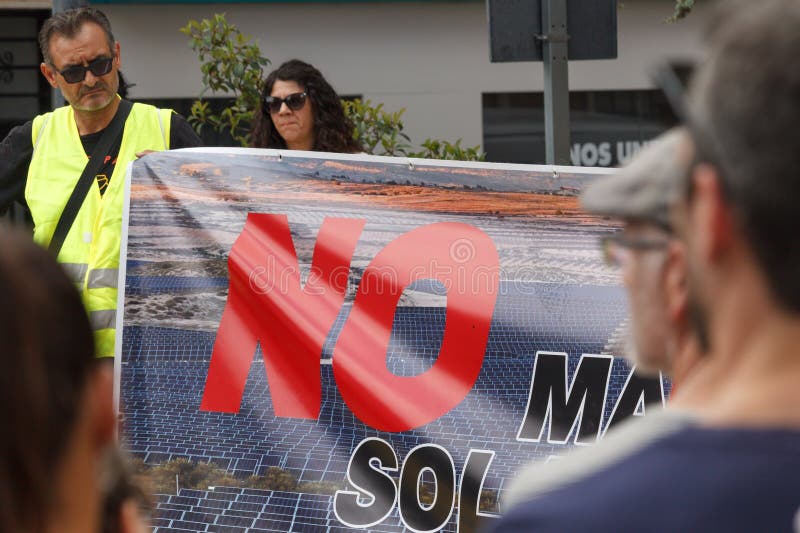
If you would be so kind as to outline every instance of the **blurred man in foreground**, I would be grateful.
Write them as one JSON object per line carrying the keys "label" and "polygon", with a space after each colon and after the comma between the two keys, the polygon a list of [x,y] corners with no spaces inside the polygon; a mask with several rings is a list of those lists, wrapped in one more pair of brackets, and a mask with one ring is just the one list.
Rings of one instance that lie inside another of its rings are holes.
{"label": "blurred man in foreground", "polygon": [[709,58],[694,77],[687,124],[693,147],[693,163],[685,179],[683,196],[674,215],[676,233],[687,244],[690,320],[706,354],[687,375],[672,406],[690,408],[693,421],[666,432],[644,447],[636,447],[594,472],[555,491],[520,504],[502,518],[495,531],[791,531],[800,507],[800,386],[800,358],[796,354],[800,339],[800,250],[795,233],[797,206],[800,202],[800,139],[793,132],[800,120],[800,70],[790,67],[800,52],[800,3],[793,0],[766,0],[756,3],[741,2],[726,4],[714,20]]}
{"label": "blurred man in foreground", "polygon": [[608,178],[601,179],[589,186],[581,198],[584,209],[594,214],[614,217],[623,221],[623,230],[602,240],[606,262],[619,268],[628,294],[631,322],[625,356],[640,372],[670,375],[674,382],[680,383],[697,359],[698,348],[687,321],[686,249],[683,243],[675,237],[669,211],[678,199],[680,192],[680,179],[690,168],[691,151],[690,140],[684,128],[676,128],[656,139],[627,166]]}
{"label": "blurred man in foreground", "polygon": [[685,186],[684,198],[675,214],[676,230],[688,245],[690,316],[701,341],[714,355],[687,379],[679,401],[703,403],[701,413],[710,424],[800,430],[800,412],[795,408],[800,400],[800,357],[796,356],[800,340],[800,244],[796,232],[800,189],[800,139],[795,132],[800,119],[800,71],[785,66],[800,55],[800,3],[789,0],[770,0],[754,4],[737,1],[712,30],[712,53],[692,82],[689,105],[689,127],[696,150],[694,167]]}
{"label": "blurred man in foreground", "polygon": [[[609,216],[623,220],[623,230],[601,240],[606,261],[620,269],[628,295],[631,318],[625,356],[639,372],[670,375],[673,379],[673,390],[700,359],[698,344],[689,326],[688,315],[686,248],[673,234],[669,208],[679,199],[680,179],[687,171],[691,162],[690,140],[684,129],[674,129],[654,140],[623,169],[590,185],[581,198],[584,209],[593,214]],[[512,483],[503,500],[506,507],[557,489],[600,470],[632,449],[646,445],[666,432],[689,424],[691,419],[688,413],[671,410],[666,412],[650,411],[644,419],[633,418],[614,428],[595,447],[577,449],[562,460],[545,463],[537,462],[527,466]]]}

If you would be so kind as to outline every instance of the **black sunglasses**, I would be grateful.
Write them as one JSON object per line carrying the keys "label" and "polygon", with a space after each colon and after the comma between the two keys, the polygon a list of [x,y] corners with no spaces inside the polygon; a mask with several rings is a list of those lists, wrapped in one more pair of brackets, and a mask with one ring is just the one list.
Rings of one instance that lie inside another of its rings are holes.
{"label": "black sunglasses", "polygon": [[80,65],[76,65],[70,66],[59,72],[66,82],[72,84],[83,82],[87,71],[90,71],[94,76],[99,77],[108,74],[112,68],[114,57],[101,56],[88,63],[88,66]]}
{"label": "black sunglasses", "polygon": [[264,97],[263,102],[264,107],[272,114],[278,113],[284,103],[291,111],[298,111],[305,105],[308,94],[305,92],[291,94],[282,99],[274,96],[268,96]]}
{"label": "black sunglasses", "polygon": [[669,244],[669,237],[666,236],[662,238],[652,237],[633,237],[620,233],[603,237],[600,239],[604,262],[609,266],[619,267],[626,263],[628,255],[627,251],[650,251],[666,249]]}

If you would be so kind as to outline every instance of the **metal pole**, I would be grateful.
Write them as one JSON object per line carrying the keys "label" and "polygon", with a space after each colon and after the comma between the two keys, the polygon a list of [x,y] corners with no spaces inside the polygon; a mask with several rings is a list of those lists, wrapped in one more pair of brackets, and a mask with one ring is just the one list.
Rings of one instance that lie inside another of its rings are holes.
{"label": "metal pole", "polygon": [[[53,0],[52,5],[52,12],[53,14],[80,7],[88,6],[89,4],[88,0]],[[53,88],[52,91],[51,101],[53,109],[63,106],[65,103],[63,96],[58,88]]]}
{"label": "metal pole", "polygon": [[542,28],[544,71],[545,133],[546,143],[546,164],[570,165],[569,89],[568,84],[567,9],[565,0],[542,0]]}
{"label": "metal pole", "polygon": [[53,0],[52,12],[56,13],[80,7],[84,7],[89,5],[88,0]]}

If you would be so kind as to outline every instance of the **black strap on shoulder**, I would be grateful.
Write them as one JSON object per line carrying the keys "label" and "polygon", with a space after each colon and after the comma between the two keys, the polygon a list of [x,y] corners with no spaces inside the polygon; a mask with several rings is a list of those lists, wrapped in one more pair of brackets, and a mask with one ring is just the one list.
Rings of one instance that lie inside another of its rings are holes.
{"label": "black strap on shoulder", "polygon": [[73,191],[66,204],[58,221],[48,248],[54,257],[58,257],[59,253],[92,184],[104,161],[105,156],[122,133],[124,125],[133,105],[130,101],[122,99],[115,115],[104,131],[100,139],[92,152],[88,161]]}

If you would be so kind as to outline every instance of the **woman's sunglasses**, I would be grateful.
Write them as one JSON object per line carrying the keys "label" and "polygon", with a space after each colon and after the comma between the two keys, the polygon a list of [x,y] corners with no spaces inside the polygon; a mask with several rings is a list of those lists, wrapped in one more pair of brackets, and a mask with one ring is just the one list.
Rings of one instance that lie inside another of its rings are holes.
{"label": "woman's sunglasses", "polygon": [[72,84],[83,82],[87,71],[90,71],[94,76],[98,77],[106,75],[111,71],[114,57],[101,56],[88,63],[88,66],[80,65],[70,66],[59,72],[66,82]]}
{"label": "woman's sunglasses", "polygon": [[284,103],[291,111],[298,111],[305,105],[307,98],[307,93],[305,92],[291,94],[282,99],[274,96],[268,96],[264,97],[263,102],[264,107],[272,114],[278,113]]}

